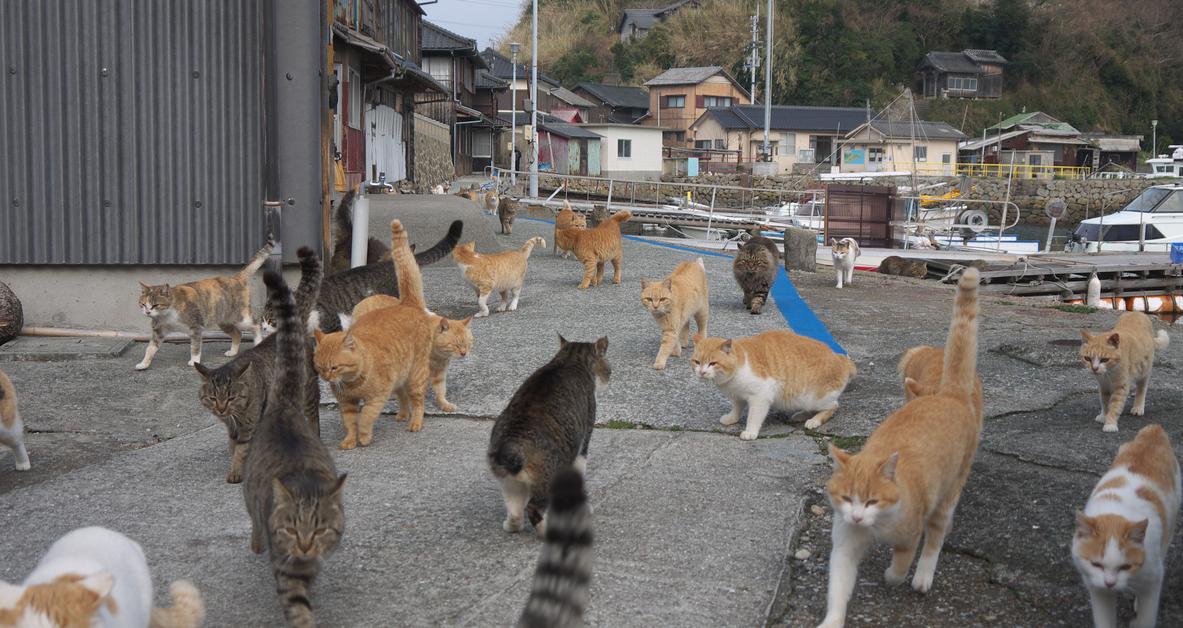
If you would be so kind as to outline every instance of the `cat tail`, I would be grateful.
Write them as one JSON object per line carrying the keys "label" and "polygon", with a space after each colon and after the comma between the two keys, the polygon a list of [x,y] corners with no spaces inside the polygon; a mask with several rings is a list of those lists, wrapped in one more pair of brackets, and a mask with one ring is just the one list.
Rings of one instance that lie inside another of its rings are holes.
{"label": "cat tail", "polygon": [[978,319],[978,298],[979,270],[975,268],[967,268],[959,279],[954,308],[945,349],[943,368],[939,393],[969,399],[976,383],[976,371]]}
{"label": "cat tail", "polygon": [[521,251],[528,257],[535,246],[538,246],[544,249],[545,247],[545,240],[540,236],[535,236],[529,240],[521,247]]}
{"label": "cat tail", "polygon": [[320,285],[322,278],[322,269],[319,258],[310,247],[300,247],[297,252],[301,270],[301,278],[294,297],[297,310],[297,316],[303,325],[308,326],[309,317],[318,300]]}
{"label": "cat tail", "polygon": [[410,250],[407,232],[400,220],[395,219],[391,223],[391,246],[392,260],[396,271],[398,287],[398,295],[402,304],[417,307],[426,308],[422,282],[422,278],[419,266]]}
{"label": "cat tail", "polygon": [[276,316],[276,363],[278,372],[271,384],[267,399],[269,405],[293,404],[298,408],[303,408],[305,375],[305,344],[306,332],[302,322],[297,316],[291,292],[283,278],[279,273],[269,270],[264,273],[264,282],[268,290],[268,302]]}
{"label": "cat tail", "polygon": [[343,250],[344,246],[351,243],[353,226],[352,223],[352,206],[354,202],[355,194],[355,190],[350,190],[341,198],[338,204],[337,210],[334,214],[334,220],[337,235],[334,241],[334,251]]}
{"label": "cat tail", "polygon": [[545,541],[540,553],[534,577],[531,593],[517,625],[523,628],[565,628],[583,625],[582,616],[589,599],[589,587],[592,576],[592,556],[593,534],[591,514],[587,503],[582,474],[572,468],[560,472],[552,485],[549,511],[546,516]]}
{"label": "cat tail", "polygon": [[610,220],[620,223],[626,222],[632,218],[632,214],[629,210],[624,210],[612,215]]}
{"label": "cat tail", "polygon": [[186,580],[177,580],[171,584],[170,589],[172,600],[172,606],[167,608],[154,607],[151,611],[149,628],[195,628],[203,624],[205,617],[205,606],[199,590],[190,582]]}
{"label": "cat tail", "polygon": [[452,222],[446,235],[435,245],[430,249],[414,255],[414,259],[419,266],[424,266],[434,263],[447,256],[455,247],[459,242],[461,238],[463,230],[463,221],[457,220]]}
{"label": "cat tail", "polygon": [[254,275],[262,266],[270,255],[274,247],[274,240],[269,236],[267,243],[252,257],[251,261],[247,264],[239,271],[238,276],[241,279],[248,279]]}
{"label": "cat tail", "polygon": [[1155,350],[1160,351],[1164,350],[1169,346],[1170,340],[1168,333],[1164,330],[1160,329],[1155,336],[1154,343]]}

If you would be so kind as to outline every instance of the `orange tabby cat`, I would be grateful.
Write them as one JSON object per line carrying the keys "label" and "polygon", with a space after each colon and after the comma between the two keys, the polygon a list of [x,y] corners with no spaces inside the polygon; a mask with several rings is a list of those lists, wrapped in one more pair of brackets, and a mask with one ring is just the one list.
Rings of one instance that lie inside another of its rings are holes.
{"label": "orange tabby cat", "polygon": [[556,215],[554,231],[554,253],[558,255],[561,250],[561,255],[565,260],[573,251],[576,237],[572,232],[587,229],[587,218],[583,214],[574,212],[569,203],[564,200],[564,208]]}
{"label": "orange tabby cat", "polygon": [[465,279],[476,289],[480,311],[474,316],[483,317],[490,315],[487,300],[494,291],[499,293],[501,301],[497,308],[497,312],[512,311],[516,310],[527,267],[528,258],[535,244],[545,248],[545,240],[540,237],[534,237],[527,241],[520,249],[491,254],[476,254],[474,241],[456,247],[452,254]]}
{"label": "orange tabby cat", "polygon": [[848,602],[856,582],[859,562],[875,540],[893,545],[893,558],[884,579],[890,585],[903,583],[922,537],[924,544],[911,586],[921,593],[931,589],[939,554],[978,445],[982,422],[971,401],[976,379],[978,270],[970,267],[960,278],[946,348],[940,382],[935,394],[914,398],[884,420],[856,455],[831,446],[830,451],[835,460],[834,472],[826,486],[833,509],[832,551],[830,556],[827,613],[820,626],[830,628],[843,626]]}
{"label": "orange tabby cat", "polygon": [[[939,388],[943,369],[944,349],[940,347],[924,346],[910,348],[901,358],[897,367],[903,382],[905,403],[917,397],[936,394]],[[976,380],[971,402],[980,421],[983,415],[983,396],[980,375]]]}
{"label": "orange tabby cat", "polygon": [[621,284],[622,253],[620,225],[633,217],[629,211],[620,211],[594,228],[574,231],[570,232],[574,238],[573,252],[578,260],[584,265],[584,272],[579,288],[585,289],[593,285],[597,286],[602,283],[605,264],[610,260],[614,266],[613,284]]}
{"label": "orange tabby cat", "polygon": [[1118,432],[1117,421],[1124,408],[1132,384],[1136,388],[1134,404],[1130,412],[1134,417],[1144,415],[1147,391],[1153,364],[1155,350],[1165,350],[1170,342],[1166,330],[1160,330],[1155,334],[1150,318],[1141,312],[1129,312],[1122,314],[1113,330],[1095,335],[1085,330],[1080,331],[1083,341],[1080,351],[1081,359],[1092,371],[1099,383],[1101,410],[1095,419],[1103,424],[1103,432]]}
{"label": "orange tabby cat", "polygon": [[703,258],[698,258],[695,262],[681,262],[668,277],[661,281],[641,280],[641,301],[661,327],[662,331],[661,345],[654,364],[654,369],[663,370],[670,355],[680,356],[682,348],[688,344],[691,317],[697,325],[697,335],[706,336],[709,311],[708,287]]}

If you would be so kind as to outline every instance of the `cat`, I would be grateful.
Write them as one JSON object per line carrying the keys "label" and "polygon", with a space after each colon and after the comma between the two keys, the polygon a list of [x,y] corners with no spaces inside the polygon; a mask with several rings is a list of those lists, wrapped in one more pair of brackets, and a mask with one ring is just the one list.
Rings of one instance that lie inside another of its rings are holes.
{"label": "cat", "polygon": [[24,441],[25,428],[18,409],[15,389],[10,379],[4,372],[0,371],[0,442],[14,451],[16,471],[26,471],[30,469],[31,465]]}
{"label": "cat", "polygon": [[582,618],[590,596],[589,589],[592,573],[593,526],[582,475],[577,469],[566,469],[557,473],[551,488],[550,505],[546,515],[547,527],[544,544],[537,563],[531,593],[517,624],[518,628],[580,628],[584,625]]}
{"label": "cat", "polygon": [[288,625],[315,626],[308,589],[318,574],[321,562],[336,549],[344,529],[342,491],[346,476],[337,474],[332,457],[303,415],[306,380],[312,374],[305,372],[306,329],[296,310],[291,293],[281,275],[268,270],[263,276],[277,319],[275,360],[276,369],[246,457],[243,475],[243,496],[251,522],[250,549],[255,553],[268,552],[280,599]]}
{"label": "cat", "polygon": [[709,303],[708,286],[704,262],[700,256],[694,262],[681,262],[668,277],[660,282],[641,278],[641,302],[661,327],[662,331],[660,348],[653,366],[657,370],[664,369],[670,355],[678,357],[690,339],[690,320],[694,318],[698,335],[706,336],[709,313]]}
{"label": "cat", "polygon": [[874,541],[892,544],[895,553],[884,577],[889,586],[903,583],[923,535],[924,544],[911,585],[922,594],[931,589],[940,550],[951,525],[954,510],[969,473],[980,438],[982,422],[971,401],[976,379],[979,270],[969,268],[959,281],[947,339],[940,384],[935,394],[917,397],[887,417],[870,436],[859,453],[853,455],[831,444],[830,452],[835,461],[833,473],[825,487],[834,513],[826,615],[821,626],[827,628],[843,625],[861,559]]}
{"label": "cat", "polygon": [[1118,432],[1117,422],[1125,406],[1131,385],[1136,388],[1134,403],[1130,411],[1132,416],[1143,416],[1155,351],[1165,350],[1169,344],[1169,336],[1165,330],[1154,331],[1150,318],[1142,312],[1128,312],[1121,315],[1113,330],[1099,334],[1093,334],[1084,329],[1080,331],[1083,342],[1079,352],[1082,360],[1091,370],[1099,383],[1101,410],[1095,420],[1103,423],[1103,432]]}
{"label": "cat", "polygon": [[463,277],[476,290],[480,311],[474,315],[478,318],[490,315],[487,300],[496,291],[500,297],[500,303],[496,311],[516,311],[531,251],[536,245],[545,248],[545,240],[537,236],[530,239],[519,249],[489,254],[478,254],[475,250],[475,240],[459,246],[453,250],[452,255]]}
{"label": "cat", "polygon": [[205,608],[200,591],[188,580],[177,580],[170,585],[173,607],[154,609],[152,577],[140,544],[119,533],[102,527],[88,527],[74,530],[61,537],[53,544],[20,586],[0,582],[0,626],[75,628],[79,627],[194,628],[204,623]]}
{"label": "cat", "polygon": [[590,220],[590,227],[595,228],[609,220],[611,217],[611,213],[606,205],[593,205]]}
{"label": "cat", "polygon": [[[904,394],[904,401],[908,402],[917,397],[936,394],[939,389],[944,361],[944,349],[940,347],[924,346],[916,346],[904,353],[898,364],[898,371],[903,382]],[[983,395],[980,375],[976,380],[971,401],[978,420],[983,419]]]}
{"label": "cat", "polygon": [[552,252],[557,255],[561,253],[562,258],[567,259],[573,251],[575,236],[571,233],[576,230],[583,230],[587,228],[587,218],[582,214],[574,212],[568,202],[564,201],[564,207],[556,217],[554,231],[554,247]]}
{"label": "cat", "polygon": [[531,374],[515,392],[505,409],[500,414],[493,425],[487,457],[492,473],[501,483],[507,514],[502,526],[505,531],[515,533],[523,528],[523,516],[527,516],[539,535],[544,536],[546,532],[544,516],[549,502],[548,489],[556,474],[573,465],[581,473],[585,472],[589,444],[596,417],[596,390],[608,385],[612,370],[606,358],[608,338],[603,336],[594,342],[569,342],[559,335],[560,349],[552,360]]}
{"label": "cat", "polygon": [[[355,196],[355,191],[351,190],[340,199],[335,216],[336,234],[332,251],[327,268],[326,274],[334,274],[347,270],[351,267],[353,225],[352,220],[352,207]],[[375,238],[370,237],[367,242],[366,264],[386,261],[390,260],[390,251],[387,246]]]}
{"label": "cat", "polygon": [[446,194],[445,190],[445,186],[442,184],[437,184],[431,188],[431,193],[434,195],[444,195]]}
{"label": "cat", "polygon": [[491,190],[484,193],[482,197],[483,206],[486,212],[491,215],[499,215],[498,212],[499,206],[501,201],[506,200],[499,197],[496,191]]}
{"label": "cat", "polygon": [[780,254],[772,240],[762,236],[753,236],[741,246],[733,263],[733,275],[744,294],[743,303],[753,316],[760,314],[776,277]]}
{"label": "cat", "polygon": [[1135,438],[1121,446],[1111,467],[1095,487],[1083,511],[1076,511],[1077,526],[1071,548],[1073,561],[1090,594],[1094,625],[1100,628],[1117,627],[1116,597],[1119,592],[1131,592],[1136,595],[1136,618],[1129,623],[1132,628],[1152,628],[1156,624],[1160,593],[1164,581],[1165,557],[1176,528],[1181,500],[1180,468],[1168,436],[1160,425],[1148,425],[1140,430]]}
{"label": "cat", "polygon": [[628,210],[616,213],[595,228],[572,232],[574,236],[573,250],[577,259],[584,265],[584,272],[579,288],[585,289],[593,285],[598,287],[602,282],[605,263],[611,261],[614,269],[613,284],[621,284],[622,253],[620,225],[633,217]]}
{"label": "cat", "polygon": [[[272,333],[258,345],[249,349],[225,364],[216,368],[208,367],[199,362],[194,365],[202,380],[199,396],[202,405],[222,421],[227,427],[231,460],[226,482],[239,484],[242,480],[242,468],[257,421],[263,410],[272,382],[281,366],[276,363],[276,338]],[[301,279],[295,297],[299,319],[307,326],[315,327],[315,321],[309,322],[310,312],[317,299],[321,277],[320,261],[311,248],[301,247],[298,252],[301,268]],[[316,377],[306,377],[303,413],[314,432],[320,435],[319,418],[320,387]],[[313,373],[311,339],[306,335],[306,373]]]}
{"label": "cat", "polygon": [[206,325],[214,323],[231,337],[231,347],[224,355],[230,358],[238,354],[242,329],[251,329],[256,346],[262,339],[260,325],[252,319],[250,307],[250,281],[255,272],[262,266],[274,247],[274,243],[270,238],[266,245],[255,254],[250,262],[235,275],[214,277],[174,286],[167,284],[150,286],[141,282],[142,291],[139,302],[142,313],[151,319],[151,338],[142,361],[135,366],[135,370],[143,370],[149,367],[165,335],[172,330],[189,330],[191,355],[189,366],[201,361],[202,333]]}
{"label": "cat", "polygon": [[508,197],[502,197],[496,210],[496,215],[498,216],[503,234],[507,235],[512,234],[512,225],[519,210],[516,201]]}
{"label": "cat", "polygon": [[912,260],[893,255],[883,259],[878,268],[879,273],[885,275],[893,275],[911,277],[923,279],[927,276],[928,271],[926,262],[922,260]]}
{"label": "cat", "polygon": [[817,413],[804,424],[807,429],[816,429],[828,421],[838,408],[838,399],[858,369],[849,357],[838,354],[820,341],[798,335],[788,330],[772,330],[748,338],[730,339],[697,337],[690,367],[700,379],[712,381],[732,401],[732,409],[718,420],[722,425],[729,426],[737,423],[745,406],[748,411],[746,428],[739,434],[742,440],[756,440],[770,409],[811,411]]}
{"label": "cat", "polygon": [[847,285],[852,285],[853,274],[855,263],[861,251],[857,241],[848,237],[840,240],[831,237],[832,258],[837,278],[836,288],[840,289]]}
{"label": "cat", "polygon": [[479,204],[480,200],[481,194],[474,184],[467,189],[463,189],[455,193],[456,196],[466,198],[472,202]]}

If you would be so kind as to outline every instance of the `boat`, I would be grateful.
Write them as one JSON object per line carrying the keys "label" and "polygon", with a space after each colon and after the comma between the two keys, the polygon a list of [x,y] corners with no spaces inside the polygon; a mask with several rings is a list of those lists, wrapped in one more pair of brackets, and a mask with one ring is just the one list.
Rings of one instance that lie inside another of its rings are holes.
{"label": "boat", "polygon": [[1151,171],[1148,176],[1152,178],[1168,177],[1177,178],[1183,178],[1183,145],[1169,145],[1170,154],[1164,154],[1146,160],[1146,164],[1150,166]]}
{"label": "boat", "polygon": [[1183,243],[1183,184],[1163,184],[1150,186],[1118,212],[1084,220],[1069,238],[1066,250],[1090,252],[1105,251],[1143,251],[1169,252],[1171,243]]}

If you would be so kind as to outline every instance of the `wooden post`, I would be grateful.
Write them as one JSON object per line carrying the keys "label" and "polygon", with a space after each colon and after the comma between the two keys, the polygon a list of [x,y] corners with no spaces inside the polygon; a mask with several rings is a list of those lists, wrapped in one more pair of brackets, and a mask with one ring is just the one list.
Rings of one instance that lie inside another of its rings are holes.
{"label": "wooden post", "polygon": [[332,72],[334,51],[332,40],[333,0],[325,0],[325,27],[327,35],[326,49],[324,57],[326,62],[321,74],[321,100],[322,104],[321,119],[321,135],[320,139],[322,163],[322,258],[327,258],[331,253],[331,183],[333,168],[331,152],[331,115],[327,106],[329,78]]}

